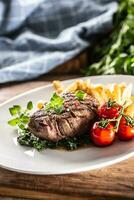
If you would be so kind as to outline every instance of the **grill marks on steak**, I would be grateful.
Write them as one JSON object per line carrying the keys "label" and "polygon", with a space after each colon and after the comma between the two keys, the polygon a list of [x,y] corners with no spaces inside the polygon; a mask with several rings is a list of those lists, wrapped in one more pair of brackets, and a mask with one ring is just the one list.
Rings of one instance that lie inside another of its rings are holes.
{"label": "grill marks on steak", "polygon": [[63,113],[59,114],[57,114],[53,112],[46,112],[44,109],[36,111],[31,117],[30,120],[28,127],[31,133],[32,133],[36,136],[43,139],[47,139],[53,141],[58,141],[62,139],[74,136],[79,134],[83,134],[87,132],[92,125],[95,120],[96,120],[97,114],[98,103],[95,99],[88,95],[87,95],[83,101],[80,101],[76,100],[75,95],[71,93],[67,93],[63,95],[64,101]]}

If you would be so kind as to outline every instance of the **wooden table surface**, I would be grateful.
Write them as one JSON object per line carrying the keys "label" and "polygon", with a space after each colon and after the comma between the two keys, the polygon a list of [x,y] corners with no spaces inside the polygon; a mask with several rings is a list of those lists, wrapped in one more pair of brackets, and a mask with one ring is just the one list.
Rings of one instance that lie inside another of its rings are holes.
{"label": "wooden table surface", "polygon": [[[37,175],[30,175],[14,172],[0,168],[0,199],[11,200],[15,200],[18,198],[22,200],[25,199],[36,199],[59,200],[66,200],[71,199],[78,200],[82,199],[101,200],[108,199],[121,200],[134,199],[134,157],[118,164],[105,168],[87,172],[67,175],[46,175],[41,176]],[[57,77],[53,76],[45,76],[37,80],[23,83],[8,84],[4,86],[0,85],[0,103],[16,95],[31,89],[37,87],[48,84],[51,80],[56,79],[63,79],[72,78],[72,76]]]}

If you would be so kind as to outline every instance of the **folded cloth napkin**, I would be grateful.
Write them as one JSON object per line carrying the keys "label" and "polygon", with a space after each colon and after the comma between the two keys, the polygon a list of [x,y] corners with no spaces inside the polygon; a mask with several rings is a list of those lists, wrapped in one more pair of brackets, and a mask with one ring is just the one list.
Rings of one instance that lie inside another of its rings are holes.
{"label": "folded cloth napkin", "polygon": [[100,34],[108,32],[112,27],[112,19],[113,15],[117,9],[118,5],[116,0],[44,0],[0,0],[0,83],[4,83],[10,81],[17,81],[31,79],[37,77],[42,74],[46,73],[52,69],[70,59],[79,53],[87,47],[92,45],[93,40]]}

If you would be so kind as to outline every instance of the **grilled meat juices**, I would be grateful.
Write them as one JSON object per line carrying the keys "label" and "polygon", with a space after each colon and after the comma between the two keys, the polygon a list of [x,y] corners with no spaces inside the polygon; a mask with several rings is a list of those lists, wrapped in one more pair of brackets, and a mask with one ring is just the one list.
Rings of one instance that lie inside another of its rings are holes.
{"label": "grilled meat juices", "polygon": [[97,100],[90,96],[82,93],[76,94],[78,95],[71,93],[65,93],[60,97],[55,95],[55,99],[56,97],[58,102],[59,102],[60,106],[57,105],[59,104],[54,103],[54,97],[51,98],[51,103],[45,104],[43,109],[37,111],[31,116],[30,121],[28,125],[28,130],[36,136],[42,139],[46,139],[51,141],[55,141],[55,142],[66,138],[75,136],[80,134],[84,134],[89,131],[89,130],[92,125],[96,120],[97,116],[98,104]]}

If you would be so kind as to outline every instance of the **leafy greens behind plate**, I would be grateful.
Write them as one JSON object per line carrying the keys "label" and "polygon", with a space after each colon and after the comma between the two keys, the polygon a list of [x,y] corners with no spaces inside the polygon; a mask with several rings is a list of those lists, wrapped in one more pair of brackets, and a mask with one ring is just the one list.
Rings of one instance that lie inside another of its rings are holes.
{"label": "leafy greens behind plate", "polygon": [[134,75],[134,0],[121,0],[120,3],[118,11],[115,16],[114,21],[115,28],[113,32],[110,36],[109,38],[104,41],[103,41],[97,45],[93,54],[92,61],[93,59],[93,64],[88,67],[89,68],[85,70],[85,74],[88,75],[112,74],[130,74]]}

